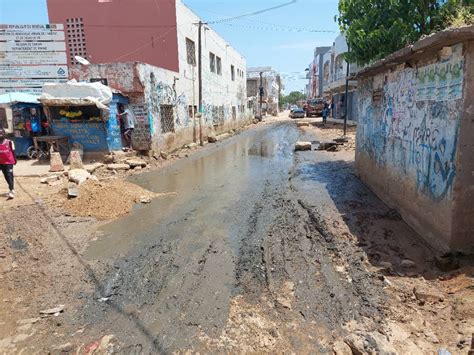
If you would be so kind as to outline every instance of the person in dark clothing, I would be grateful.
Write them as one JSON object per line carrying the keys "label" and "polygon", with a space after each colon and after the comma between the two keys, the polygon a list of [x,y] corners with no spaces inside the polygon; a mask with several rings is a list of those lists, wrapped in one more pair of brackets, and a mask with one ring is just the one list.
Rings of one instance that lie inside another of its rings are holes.
{"label": "person in dark clothing", "polygon": [[0,127],[0,169],[2,172],[8,185],[9,191],[7,194],[7,199],[13,199],[15,195],[14,186],[14,182],[13,167],[16,163],[16,157],[15,152],[14,143],[6,138],[4,129]]}
{"label": "person in dark clothing", "polygon": [[326,124],[327,123],[327,119],[329,112],[329,106],[327,102],[325,102],[323,110],[322,109],[323,124]]}

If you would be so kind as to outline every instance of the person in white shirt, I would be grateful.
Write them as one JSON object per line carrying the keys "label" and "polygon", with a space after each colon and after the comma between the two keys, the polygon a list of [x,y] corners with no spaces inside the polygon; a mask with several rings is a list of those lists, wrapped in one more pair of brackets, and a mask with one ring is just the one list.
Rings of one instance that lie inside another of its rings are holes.
{"label": "person in white shirt", "polygon": [[132,134],[137,122],[136,118],[132,110],[128,108],[126,110],[123,104],[119,104],[118,107],[119,112],[118,117],[122,120],[123,124],[123,137],[126,145],[125,150],[132,150]]}

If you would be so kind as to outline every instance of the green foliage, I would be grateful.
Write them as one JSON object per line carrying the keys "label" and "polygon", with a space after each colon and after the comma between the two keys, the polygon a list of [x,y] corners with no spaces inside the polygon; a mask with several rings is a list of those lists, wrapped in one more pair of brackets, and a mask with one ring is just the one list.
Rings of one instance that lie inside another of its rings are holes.
{"label": "green foliage", "polygon": [[283,106],[289,104],[296,104],[298,100],[299,101],[302,100],[306,100],[306,95],[298,91],[294,91],[292,92],[291,92],[287,95],[280,95],[279,102],[280,106]]}
{"label": "green foliage", "polygon": [[347,57],[349,61],[364,64],[380,59],[407,45],[416,41],[423,35],[448,27],[456,20],[472,20],[472,0],[450,0],[446,1],[434,0],[340,0],[338,22],[342,31],[345,35],[351,50]]}

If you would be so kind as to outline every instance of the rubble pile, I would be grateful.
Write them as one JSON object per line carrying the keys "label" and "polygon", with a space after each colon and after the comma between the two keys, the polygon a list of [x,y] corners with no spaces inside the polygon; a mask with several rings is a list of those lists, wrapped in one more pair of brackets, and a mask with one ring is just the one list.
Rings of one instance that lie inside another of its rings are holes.
{"label": "rubble pile", "polygon": [[149,200],[155,197],[155,194],[136,185],[122,180],[113,180],[101,181],[87,180],[78,187],[79,193],[77,198],[62,201],[63,206],[73,215],[82,216],[90,216],[99,219],[109,219],[118,217],[127,214],[132,208],[135,203],[139,203],[142,200]]}

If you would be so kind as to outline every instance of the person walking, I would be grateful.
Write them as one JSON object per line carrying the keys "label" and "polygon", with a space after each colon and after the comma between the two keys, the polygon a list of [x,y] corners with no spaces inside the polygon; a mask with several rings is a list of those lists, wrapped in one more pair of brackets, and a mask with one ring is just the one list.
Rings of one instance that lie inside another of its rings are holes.
{"label": "person walking", "polygon": [[11,199],[15,198],[13,167],[17,162],[16,158],[15,151],[14,143],[6,138],[6,134],[4,129],[0,127],[0,169],[2,172],[8,185],[9,191],[7,194],[7,199]]}
{"label": "person walking", "polygon": [[327,102],[325,102],[323,110],[322,109],[323,124],[326,124],[327,122],[327,118],[329,111],[329,106]]}
{"label": "person walking", "polygon": [[136,118],[133,112],[128,108],[126,110],[123,104],[119,104],[118,107],[119,112],[118,117],[122,120],[123,124],[123,137],[126,145],[125,149],[131,151],[132,149],[132,134],[134,129],[137,122]]}

